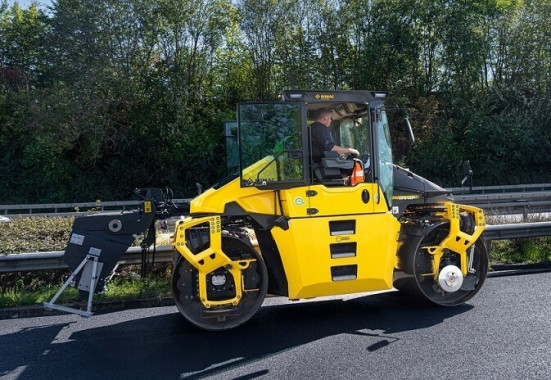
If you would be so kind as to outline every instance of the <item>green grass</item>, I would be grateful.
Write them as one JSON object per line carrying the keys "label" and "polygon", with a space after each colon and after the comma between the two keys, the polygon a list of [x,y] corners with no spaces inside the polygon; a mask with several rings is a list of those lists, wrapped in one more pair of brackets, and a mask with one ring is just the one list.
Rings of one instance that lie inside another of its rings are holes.
{"label": "green grass", "polygon": [[[166,297],[171,296],[171,291],[168,280],[160,279],[141,278],[132,280],[115,280],[109,283],[105,292],[94,296],[94,301],[109,301],[128,300],[158,297]],[[14,287],[0,293],[0,308],[26,306],[40,304],[51,300],[62,284],[58,285],[48,285],[29,290],[23,287]],[[80,301],[78,290],[72,287],[68,287],[60,296],[55,304],[64,304],[78,302]]]}
{"label": "green grass", "polygon": [[[15,307],[39,304],[51,300],[60,287],[58,286],[49,285],[37,288],[33,290],[29,290],[23,287],[12,287],[0,293],[0,307],[4,308],[9,307]],[[63,294],[59,298],[56,302],[57,304],[70,303],[78,300],[78,291],[74,288],[67,288]]]}
{"label": "green grass", "polygon": [[[110,301],[129,300],[158,297],[166,297],[171,296],[171,292],[169,279],[170,275],[170,270],[169,266],[165,265],[158,268],[144,278],[140,277],[133,272],[118,272],[111,282],[108,283],[103,293],[94,295],[94,301]],[[24,280],[20,279],[19,281],[12,282],[13,285],[5,288],[0,294],[0,307],[13,307],[35,305],[50,301],[63,284],[63,281],[48,283],[44,280],[38,281],[32,281],[26,284]],[[56,302],[56,304],[72,303],[81,301],[78,290],[72,287],[68,287],[60,296]]]}
{"label": "green grass", "polygon": [[507,240],[499,240],[491,242],[491,247],[489,251],[489,255],[490,263],[534,263],[551,262],[551,237],[539,237],[537,238],[527,238]]}
{"label": "green grass", "polygon": [[136,279],[128,281],[118,281],[116,280],[109,284],[106,292],[98,296],[98,300],[106,299],[113,300],[117,300],[143,298],[171,296],[171,289],[168,281],[164,279],[156,279],[145,278],[141,279]]}

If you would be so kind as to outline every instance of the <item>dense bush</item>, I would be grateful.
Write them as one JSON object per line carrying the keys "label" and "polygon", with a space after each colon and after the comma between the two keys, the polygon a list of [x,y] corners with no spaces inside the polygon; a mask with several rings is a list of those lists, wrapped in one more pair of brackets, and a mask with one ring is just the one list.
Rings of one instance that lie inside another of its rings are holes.
{"label": "dense bush", "polygon": [[3,186],[0,203],[41,203],[131,199],[134,187],[170,185],[181,199],[195,194],[196,181],[208,187],[225,174],[224,120],[235,119],[235,103],[250,100],[276,100],[281,88],[390,90],[390,103],[411,107],[418,144],[414,149],[403,143],[404,131],[394,128],[395,160],[443,186],[458,186],[463,161],[470,160],[477,185],[551,182],[551,87],[549,38],[551,2],[544,0],[516,1],[443,1],[353,0],[348,1],[240,0],[189,1],[145,0],[57,0],[47,13],[35,4],[26,9],[0,2],[0,181]]}

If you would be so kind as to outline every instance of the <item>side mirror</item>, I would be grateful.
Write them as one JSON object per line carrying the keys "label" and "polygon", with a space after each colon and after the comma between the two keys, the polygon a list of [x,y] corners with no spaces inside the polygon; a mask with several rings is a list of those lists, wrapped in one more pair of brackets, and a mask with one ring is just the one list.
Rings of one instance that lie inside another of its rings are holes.
{"label": "side mirror", "polygon": [[471,191],[472,191],[473,183],[472,179],[473,177],[473,173],[472,169],[470,165],[470,161],[468,160],[463,163],[463,173],[464,177],[461,182],[461,187],[465,187],[469,186],[470,190]]}
{"label": "side mirror", "polygon": [[199,183],[197,181],[196,186],[198,194],[199,195],[201,195],[203,192],[203,186]]}
{"label": "side mirror", "polygon": [[411,145],[414,145],[415,143],[415,138],[412,127],[408,116],[405,119],[407,125],[408,131],[409,141]]}

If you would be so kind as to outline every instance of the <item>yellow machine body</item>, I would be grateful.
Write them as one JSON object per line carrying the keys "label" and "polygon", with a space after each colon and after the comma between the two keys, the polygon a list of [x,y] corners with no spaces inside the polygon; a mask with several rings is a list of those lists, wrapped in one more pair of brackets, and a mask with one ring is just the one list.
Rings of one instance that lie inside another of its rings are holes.
{"label": "yellow machine body", "polygon": [[[396,254],[400,224],[388,210],[377,185],[365,183],[352,187],[331,188],[320,185],[270,191],[262,191],[253,187],[241,189],[238,178],[219,189],[211,189],[198,197],[191,203],[191,214],[210,213],[223,213],[226,202],[235,201],[245,212],[282,215],[288,220],[288,228],[273,226],[271,233],[280,253],[288,285],[289,299],[295,299],[370,291],[392,289],[393,270],[396,264]],[[217,217],[189,218],[177,226],[175,248],[203,275],[221,266],[231,264],[231,260],[222,252],[219,242],[220,231],[215,227],[221,223]],[[211,247],[198,255],[191,254],[185,243],[185,229],[207,222],[211,227]],[[211,306],[213,302],[202,297]],[[233,303],[234,299],[225,302]]]}
{"label": "yellow machine body", "polygon": [[[289,217],[289,229],[285,230],[277,226],[271,231],[280,251],[289,286],[289,298],[294,299],[388,289],[392,289],[392,278],[400,224],[387,210],[385,201],[380,199],[378,205],[375,199],[379,189],[376,184],[363,184],[353,187],[330,188],[321,185],[282,191],[284,214]],[[362,200],[362,192],[370,193],[370,198],[366,204]],[[316,195],[305,196],[307,191]]]}
{"label": "yellow machine body", "polygon": [[[398,250],[400,223],[388,210],[377,184],[363,183],[353,187],[327,187],[320,185],[272,191],[261,191],[254,187],[240,188],[239,179],[235,179],[219,190],[211,189],[196,198],[191,205],[191,214],[212,213],[223,213],[225,204],[234,200],[245,212],[283,215],[288,221],[288,229],[275,225],[270,232],[280,252],[288,284],[289,299],[298,299],[361,292],[393,289],[393,274],[398,265],[396,254]],[[236,282],[240,284],[240,272],[249,264],[241,261],[235,263],[222,252],[220,241],[220,217],[186,218],[176,228],[175,248],[198,270],[202,280],[208,273],[221,266],[229,265]],[[423,247],[433,257],[431,273],[425,273],[437,279],[441,259],[444,252],[450,250],[460,254],[462,275],[467,276],[467,251],[481,235],[484,225],[484,215],[481,209],[447,202],[440,216],[450,221],[450,233],[439,245]],[[209,223],[212,244],[209,249],[197,255],[191,253],[185,243],[185,230],[202,223]],[[472,212],[478,225],[472,235],[459,230],[459,212]],[[222,301],[217,304],[229,304],[237,302],[244,290],[240,288],[233,299]],[[205,292],[200,290],[201,298],[209,307],[218,303],[207,299]],[[367,203],[362,198],[362,193],[370,194]]]}
{"label": "yellow machine body", "polygon": [[[192,200],[190,206],[190,216],[177,224],[174,245],[179,254],[173,269],[173,291],[179,311],[192,323],[202,328],[217,330],[232,328],[246,321],[259,309],[266,294],[283,295],[291,300],[395,289],[406,292],[411,291],[436,304],[450,306],[461,304],[475,295],[484,282],[487,272],[487,254],[481,236],[485,225],[483,212],[477,208],[455,204],[449,191],[393,164],[389,124],[383,104],[385,92],[343,91],[320,93],[313,91],[290,91],[282,93],[282,102],[246,103],[238,105],[237,140],[240,167],[235,176],[224,179]],[[325,126],[336,136],[335,145],[354,147],[357,157],[342,157],[330,147],[326,147],[321,158],[314,155],[315,141],[328,138],[325,130],[307,122],[330,110],[332,122]]]}

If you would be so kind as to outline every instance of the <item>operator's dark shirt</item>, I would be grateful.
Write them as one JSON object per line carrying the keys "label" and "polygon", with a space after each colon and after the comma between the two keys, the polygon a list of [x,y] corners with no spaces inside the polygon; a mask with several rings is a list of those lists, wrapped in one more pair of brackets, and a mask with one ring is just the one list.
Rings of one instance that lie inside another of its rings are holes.
{"label": "operator's dark shirt", "polygon": [[317,163],[320,162],[322,157],[324,157],[324,151],[330,151],[335,146],[335,142],[330,132],[328,127],[321,123],[316,121],[310,125],[311,131],[312,158],[312,160]]}

